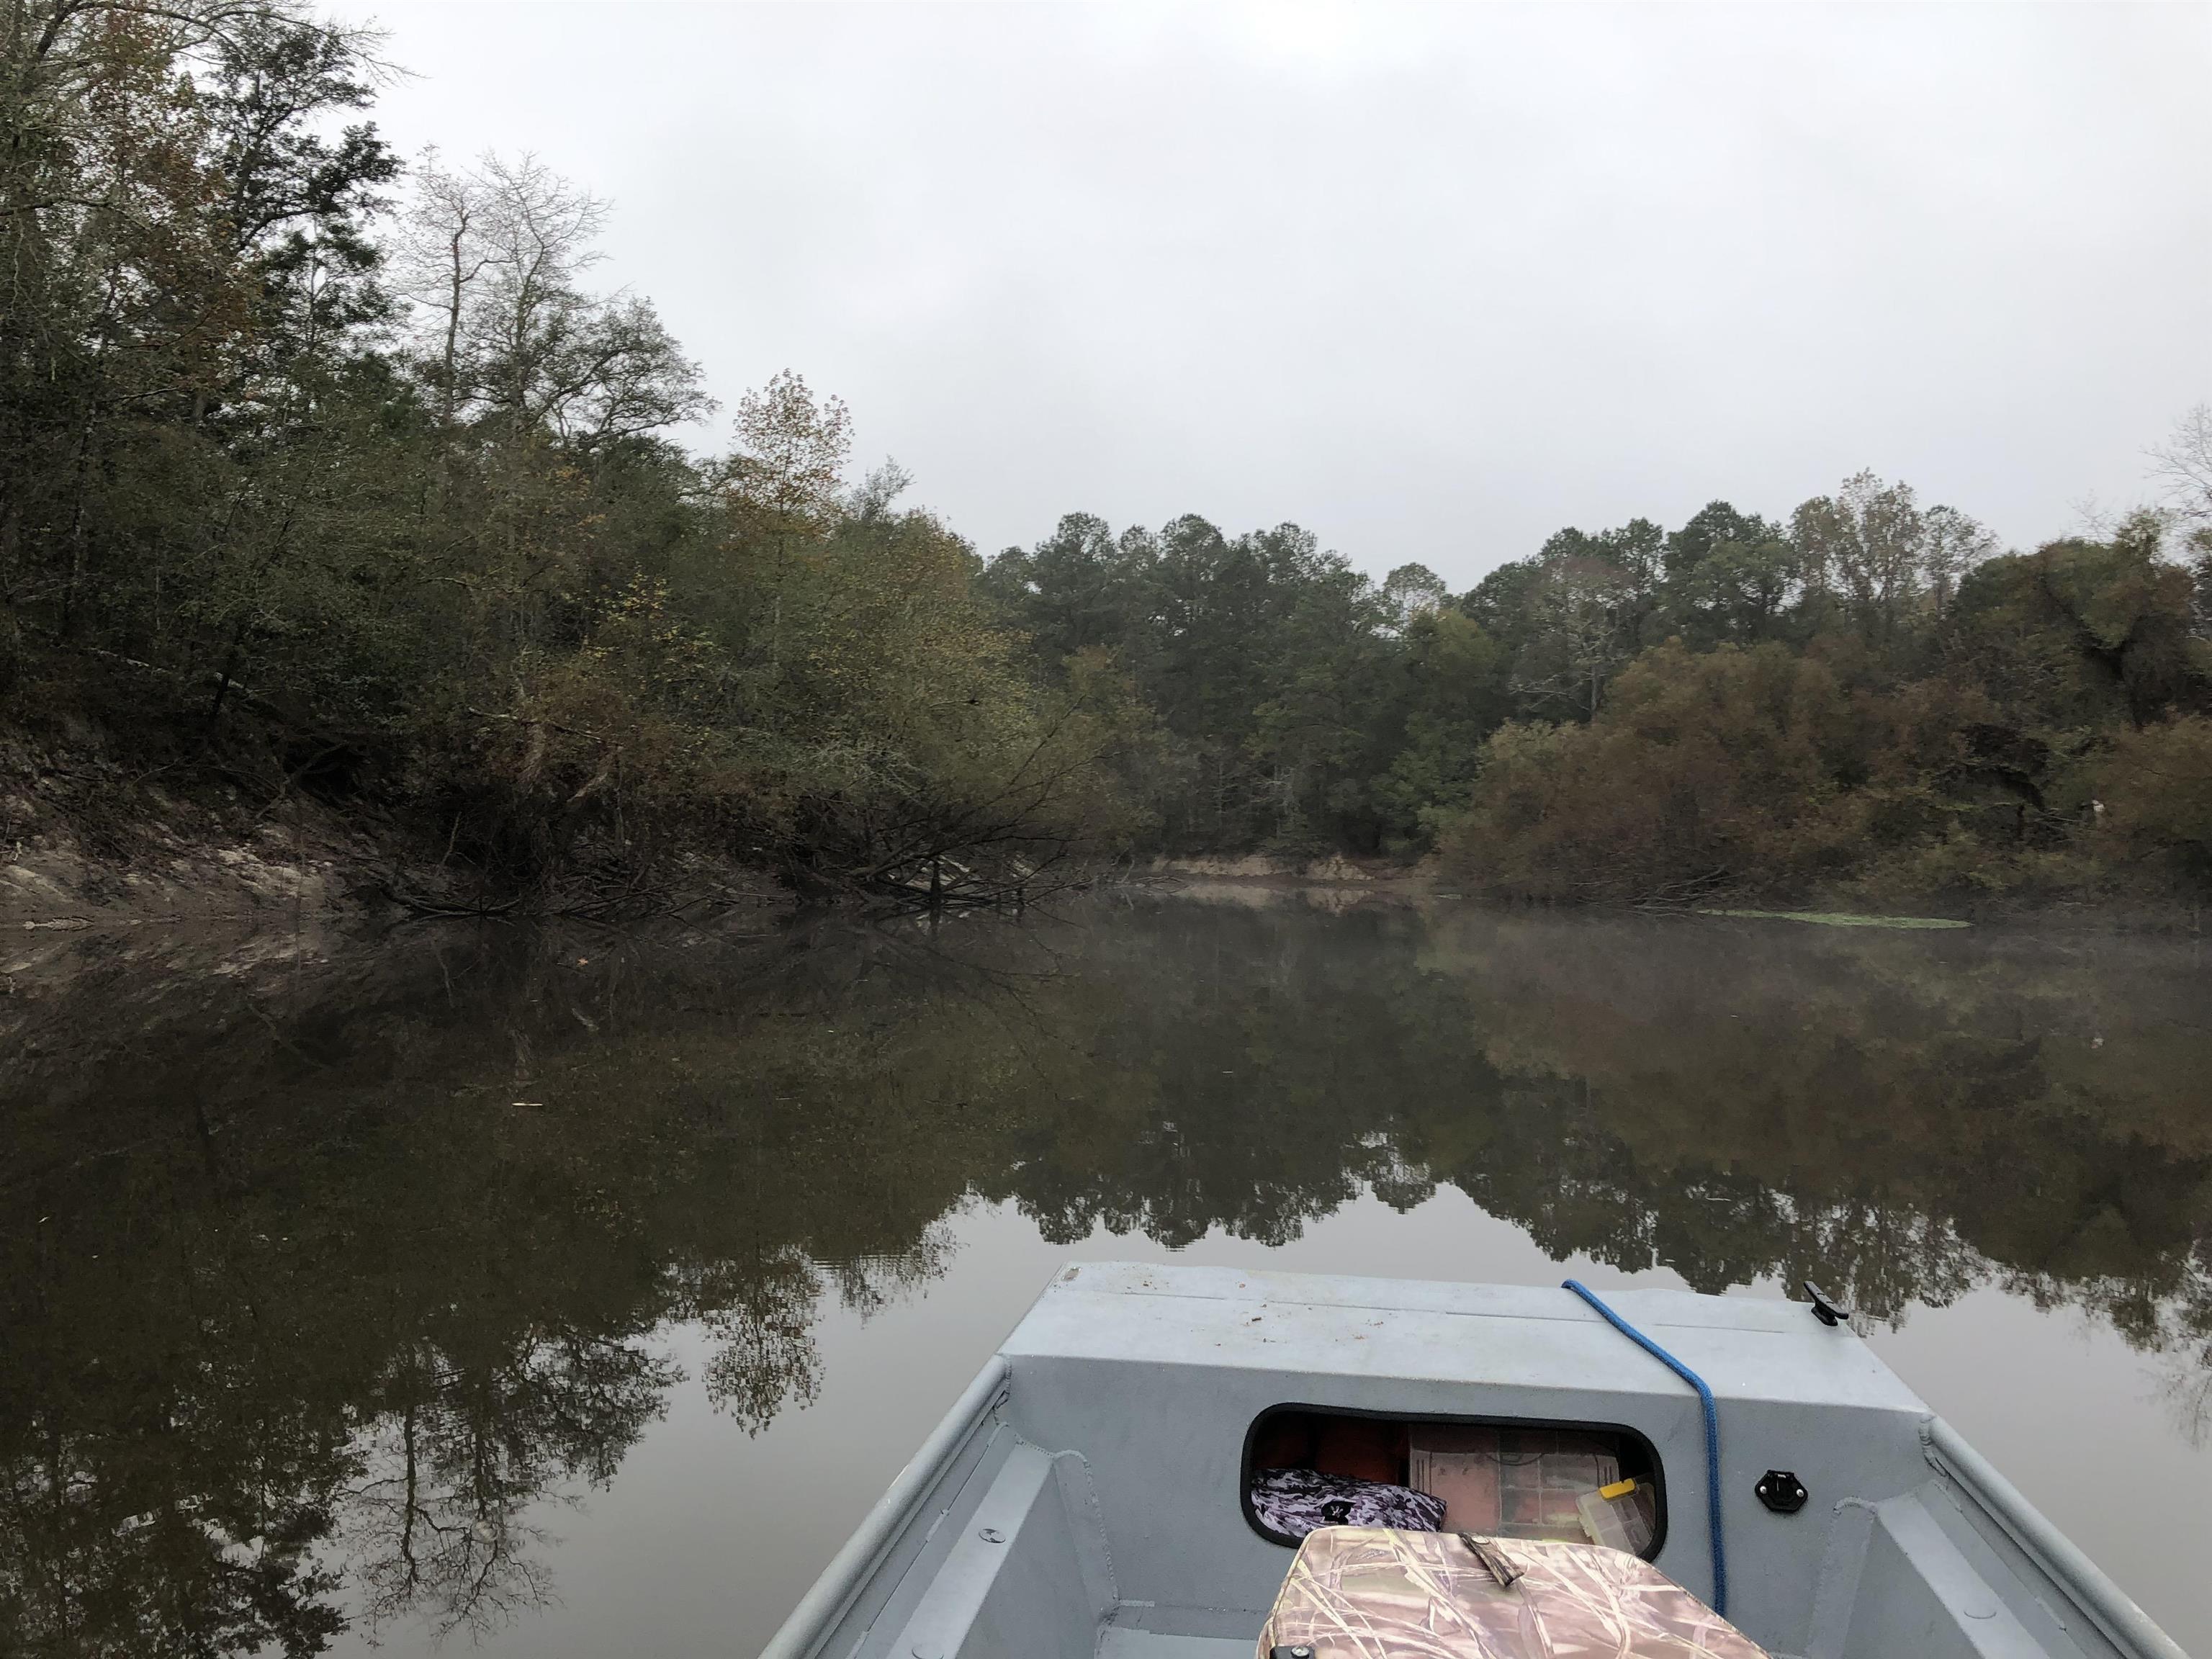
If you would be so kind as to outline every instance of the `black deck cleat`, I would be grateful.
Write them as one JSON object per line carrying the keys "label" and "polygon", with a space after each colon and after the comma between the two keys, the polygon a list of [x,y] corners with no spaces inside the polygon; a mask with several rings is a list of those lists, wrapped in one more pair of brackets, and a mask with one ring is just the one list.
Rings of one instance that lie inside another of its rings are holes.
{"label": "black deck cleat", "polygon": [[1813,1313],[1824,1325],[1832,1328],[1846,1322],[1851,1317],[1852,1310],[1830,1297],[1810,1279],[1802,1280],[1802,1287],[1809,1298]]}

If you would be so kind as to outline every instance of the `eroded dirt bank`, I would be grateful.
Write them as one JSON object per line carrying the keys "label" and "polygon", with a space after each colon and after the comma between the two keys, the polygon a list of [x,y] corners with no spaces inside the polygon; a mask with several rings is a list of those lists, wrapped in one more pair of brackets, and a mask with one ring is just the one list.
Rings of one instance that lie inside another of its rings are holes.
{"label": "eroded dirt bank", "polygon": [[544,878],[527,887],[493,884],[419,825],[371,798],[332,802],[300,791],[228,787],[198,769],[185,784],[168,782],[164,768],[122,763],[89,732],[77,743],[37,743],[0,732],[0,931],[63,933],[97,927],[216,924],[295,929],[310,921],[390,920],[410,915],[535,910],[629,918],[670,913],[787,909],[794,895],[772,872],[697,853],[664,854],[647,870],[605,850],[563,877]]}

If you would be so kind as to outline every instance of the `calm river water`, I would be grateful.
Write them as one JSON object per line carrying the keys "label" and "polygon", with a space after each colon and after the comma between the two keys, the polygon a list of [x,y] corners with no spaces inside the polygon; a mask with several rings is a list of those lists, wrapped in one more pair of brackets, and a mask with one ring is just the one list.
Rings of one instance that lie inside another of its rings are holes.
{"label": "calm river water", "polygon": [[1222,892],[927,927],[811,921],[746,938],[455,928],[361,941],[21,936],[0,956],[0,1651],[35,1655],[336,1654],[751,1655],[1062,1260],[1165,1256],[1425,1278],[1673,1284],[1764,1297],[1806,1275],[1850,1297],[1889,1361],[2191,1650],[2212,1654],[2212,957],[2194,942],[2010,933],[1849,931],[1750,920],[1563,917]]}

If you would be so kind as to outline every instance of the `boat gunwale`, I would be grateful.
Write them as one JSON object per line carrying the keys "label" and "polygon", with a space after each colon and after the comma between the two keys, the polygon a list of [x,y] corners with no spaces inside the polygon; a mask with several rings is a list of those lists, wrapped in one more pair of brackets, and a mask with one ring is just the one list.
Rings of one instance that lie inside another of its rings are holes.
{"label": "boat gunwale", "polygon": [[[1109,1260],[1075,1263],[1093,1275],[1079,1287],[1087,1293],[1167,1300],[1238,1302],[1346,1311],[1575,1324],[1602,1322],[1579,1299],[1553,1304],[1536,1298],[1553,1286],[1359,1274],[1331,1274],[1278,1268],[1245,1269],[1203,1264],[1176,1264],[1182,1283],[1165,1285],[1149,1278],[1162,1264]],[[1780,1312],[1786,1317],[1810,1310],[1810,1304],[1787,1297],[1729,1296],[1662,1286],[1632,1285],[1613,1292],[1644,1307],[1642,1324],[1750,1336],[1794,1335],[1794,1326],[1779,1320],[1771,1325],[1747,1321],[1746,1310]],[[1274,1285],[1310,1279],[1411,1289],[1423,1299],[1369,1300],[1267,1290]],[[1437,1291],[1473,1293],[1479,1298],[1498,1293],[1520,1306],[1449,1305]],[[1194,1272],[1266,1283],[1249,1291],[1245,1281],[1228,1290],[1188,1283]],[[1119,1270],[1146,1275],[1098,1290],[1099,1270]],[[1062,1269],[1039,1297],[1077,1282],[1075,1269]],[[1715,1318],[1704,1303],[1729,1304],[1729,1317]]]}
{"label": "boat gunwale", "polygon": [[885,1554],[910,1527],[941,1474],[962,1453],[1007,1397],[1012,1364],[1003,1352],[993,1355],[825,1567],[759,1656],[759,1659],[812,1659],[876,1577]]}
{"label": "boat gunwale", "polygon": [[1919,1426],[1923,1451],[1930,1466],[1955,1483],[2097,1627],[2107,1641],[2135,1659],[2190,1659],[2183,1649],[2088,1556],[2043,1514],[1946,1419],[1932,1414]]}

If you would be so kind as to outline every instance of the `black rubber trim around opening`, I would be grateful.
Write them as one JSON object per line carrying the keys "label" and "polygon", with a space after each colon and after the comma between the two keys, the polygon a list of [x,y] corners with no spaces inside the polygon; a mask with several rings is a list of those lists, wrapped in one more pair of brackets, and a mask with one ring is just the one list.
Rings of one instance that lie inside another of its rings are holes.
{"label": "black rubber trim around opening", "polygon": [[1626,1425],[1583,1420],[1504,1417],[1493,1415],[1399,1412],[1296,1402],[1281,1402],[1261,1410],[1248,1425],[1240,1456],[1238,1496],[1240,1507],[1249,1528],[1267,1542],[1294,1549],[1301,1540],[1273,1529],[1261,1520],[1251,1501],[1252,1455],[1260,1430],[1276,1416],[1295,1413],[1311,1416],[1364,1419],[1409,1425],[1438,1425],[1588,1432],[1616,1436],[1639,1447],[1646,1456],[1656,1497],[1653,1538],[1640,1557],[1646,1561],[1656,1560],[1667,1540],[1668,1508],[1664,1463],[1653,1443],[1639,1431]]}

